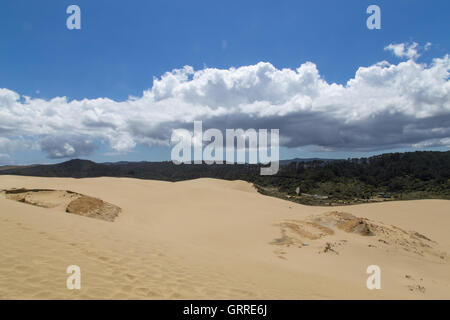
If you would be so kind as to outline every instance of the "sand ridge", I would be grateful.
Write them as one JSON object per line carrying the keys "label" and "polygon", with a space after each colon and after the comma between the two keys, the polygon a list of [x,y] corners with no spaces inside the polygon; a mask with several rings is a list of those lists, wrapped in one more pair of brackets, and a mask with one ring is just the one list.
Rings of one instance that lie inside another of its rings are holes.
{"label": "sand ridge", "polygon": [[[0,194],[0,298],[9,299],[235,299],[450,299],[450,269],[447,254],[450,250],[450,237],[447,230],[450,225],[450,201],[438,200],[411,201],[337,207],[331,211],[325,207],[310,207],[258,194],[251,184],[240,181],[224,181],[212,179],[201,179],[174,183],[123,178],[98,178],[80,179],[1,176],[0,189],[7,190],[15,188],[47,190],[27,200],[48,204],[41,206],[13,201]],[[111,204],[122,209],[113,222],[70,214],[62,214],[73,199],[64,190],[86,196]],[[382,290],[367,290],[366,285],[366,267],[373,264],[379,265],[382,271]],[[80,266],[82,273],[82,289],[70,291],[66,287],[66,267],[74,264]],[[57,192],[50,195],[48,189]]]}

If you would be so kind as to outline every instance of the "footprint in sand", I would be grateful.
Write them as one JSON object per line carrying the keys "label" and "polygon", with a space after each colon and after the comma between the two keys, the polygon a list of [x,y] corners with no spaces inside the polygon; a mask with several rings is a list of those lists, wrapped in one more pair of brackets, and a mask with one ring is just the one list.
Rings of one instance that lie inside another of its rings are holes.
{"label": "footprint in sand", "polygon": [[[426,291],[426,288],[422,285],[415,283],[414,283],[406,286],[410,292],[418,293],[422,293],[423,295]],[[405,279],[409,280],[407,281],[410,282],[416,282],[414,277],[411,275],[407,275],[409,274],[405,275]],[[421,277],[419,281],[421,282],[424,280]]]}

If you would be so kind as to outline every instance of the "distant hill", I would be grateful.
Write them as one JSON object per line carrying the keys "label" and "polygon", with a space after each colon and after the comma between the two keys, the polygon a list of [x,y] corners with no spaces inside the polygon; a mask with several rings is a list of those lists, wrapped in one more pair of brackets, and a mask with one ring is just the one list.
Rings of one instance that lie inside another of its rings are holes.
{"label": "distant hill", "polygon": [[[155,179],[175,181],[181,180],[185,180],[185,175],[195,178],[203,176],[214,177],[218,177],[230,175],[233,176],[237,173],[241,174],[247,172],[257,172],[261,166],[259,165],[238,164],[230,165],[197,165],[193,168],[188,164],[174,165],[171,161],[159,162],[130,162],[126,161],[98,163],[88,160],[74,159],[62,163],[49,165],[15,166],[8,166],[0,167],[3,174],[34,176],[51,177],[71,177],[75,178],[94,177],[108,176],[113,177],[131,177],[147,179]],[[307,163],[316,162],[325,163],[335,161],[339,161],[334,159],[308,158],[297,158],[286,160],[280,160],[280,166],[284,166],[294,163]]]}
{"label": "distant hill", "polygon": [[292,162],[297,163],[307,162],[320,161],[327,162],[338,161],[337,159],[333,159],[317,158],[293,158],[295,159],[281,160],[280,161],[280,165],[286,165],[292,163]]}
{"label": "distant hill", "polygon": [[51,165],[38,165],[30,167],[22,167],[7,169],[0,171],[0,175],[17,175],[47,177],[70,177],[75,178],[98,177],[106,176],[111,177],[125,177],[171,181],[176,181],[192,179],[203,177],[218,178],[232,180],[241,178],[250,174],[255,174],[259,173],[259,165],[199,165],[186,164],[176,165],[169,161],[163,162],[128,162],[106,163],[97,163],[87,160],[76,159],[65,162]]}
{"label": "distant hill", "polygon": [[260,165],[239,164],[231,165],[200,165],[186,164],[176,165],[171,162],[132,162],[100,163],[77,159],[53,165],[40,165],[6,168],[0,169],[0,175],[19,175],[49,177],[70,177],[74,178],[97,177],[125,177],[171,181],[179,181],[206,177],[230,180],[244,180],[254,183],[260,192],[268,195],[281,197],[307,204],[329,204],[341,201],[351,203],[368,201],[380,195],[384,198],[395,199],[450,198],[450,151],[445,152],[418,152],[385,154],[368,158],[340,160],[328,159],[294,159],[281,161],[278,174],[271,176],[260,176]]}
{"label": "distant hill", "polygon": [[15,169],[19,169],[29,167],[31,167],[31,165],[25,166],[18,166],[10,165],[6,165],[4,166],[0,166],[0,171],[5,170]]}

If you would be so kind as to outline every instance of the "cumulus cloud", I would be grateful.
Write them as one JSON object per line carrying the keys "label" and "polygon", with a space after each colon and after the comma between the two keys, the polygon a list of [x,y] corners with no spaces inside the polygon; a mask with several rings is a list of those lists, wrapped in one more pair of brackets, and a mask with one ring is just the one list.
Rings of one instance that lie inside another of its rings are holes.
{"label": "cumulus cloud", "polygon": [[49,158],[53,159],[66,158],[70,158],[82,156],[91,154],[96,148],[96,146],[91,139],[87,137],[77,136],[49,136],[40,140],[40,144],[42,151],[46,152]]}
{"label": "cumulus cloud", "polygon": [[178,128],[193,129],[193,120],[203,120],[203,130],[210,128],[226,129],[231,128],[280,129],[280,144],[289,147],[312,146],[326,150],[378,150],[396,147],[407,147],[431,144],[435,146],[447,146],[450,135],[450,84],[449,80],[450,60],[448,55],[433,60],[430,64],[417,63],[417,44],[389,48],[398,56],[409,58],[397,64],[382,62],[358,69],[355,75],[344,84],[329,83],[323,79],[314,63],[306,62],[296,69],[278,69],[268,62],[236,68],[224,69],[207,68],[196,71],[190,66],[170,71],[155,79],[153,86],[139,97],[132,97],[125,101],[116,101],[106,98],[75,100],[70,101],[65,97],[56,97],[49,100],[25,97],[7,89],[0,89],[0,153],[4,152],[1,138],[10,141],[36,141],[40,149],[51,158],[75,157],[93,152],[98,141],[107,142],[115,152],[125,152],[133,149],[137,144],[153,145],[169,145],[172,130]]}
{"label": "cumulus cloud", "polygon": [[36,149],[36,146],[32,141],[24,139],[20,137],[14,137],[14,139],[9,139],[5,137],[0,136],[0,153],[12,153],[26,149]]}
{"label": "cumulus cloud", "polygon": [[[418,43],[414,42],[410,43],[407,43],[391,44],[385,47],[385,51],[392,51],[392,52],[396,57],[401,58],[416,59],[421,56],[420,55],[418,51]],[[431,43],[427,43],[423,49],[428,50],[431,45]]]}
{"label": "cumulus cloud", "polygon": [[428,140],[415,144],[413,144],[413,147],[418,148],[440,147],[444,146],[448,148],[450,148],[450,138],[445,138],[441,139],[434,139]]}

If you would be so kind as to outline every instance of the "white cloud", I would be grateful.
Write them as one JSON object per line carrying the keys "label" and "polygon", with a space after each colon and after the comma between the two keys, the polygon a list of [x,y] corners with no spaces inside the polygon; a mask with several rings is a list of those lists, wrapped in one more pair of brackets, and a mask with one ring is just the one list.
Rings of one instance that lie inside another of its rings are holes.
{"label": "white cloud", "polygon": [[400,54],[406,54],[409,60],[394,64],[383,62],[358,69],[354,77],[344,85],[326,82],[321,76],[315,64],[311,62],[304,63],[298,69],[278,69],[266,62],[237,68],[223,69],[206,68],[196,71],[190,66],[168,72],[154,81],[153,87],[138,97],[119,102],[106,98],[75,100],[70,101],[65,97],[58,97],[48,100],[24,97],[8,89],[0,89],[0,153],[11,149],[11,144],[37,143],[50,158],[74,157],[91,153],[95,150],[95,141],[106,141],[116,152],[125,152],[133,149],[137,144],[158,145],[169,145],[172,129],[185,128],[193,130],[193,120],[203,120],[204,130],[212,127],[221,129],[230,128],[280,129],[282,145],[290,147],[314,146],[328,150],[376,150],[397,147],[411,146],[430,141],[437,145],[446,146],[450,135],[450,84],[449,80],[450,60],[448,55],[435,59],[428,65],[415,62],[418,53],[413,52],[417,46],[400,49]]}
{"label": "white cloud", "polygon": [[[0,153],[4,152],[9,153],[14,153],[14,152],[23,150],[28,149],[36,149],[36,145],[30,141],[24,139],[20,137],[16,137],[13,139],[9,139],[5,137],[0,136]],[[0,131],[1,133],[1,128]]]}
{"label": "white cloud", "polygon": [[[410,43],[407,43],[391,44],[385,47],[385,51],[392,51],[392,52],[396,57],[401,58],[415,59],[421,56],[418,52],[418,43],[414,42]],[[425,46],[425,50],[429,50],[428,49],[431,44],[432,43],[427,43]]]}
{"label": "white cloud", "polygon": [[90,138],[81,136],[76,136],[65,135],[61,136],[48,136],[40,140],[41,149],[46,152],[49,157],[53,159],[72,157],[79,156],[88,155],[92,153],[96,148],[96,146]]}
{"label": "white cloud", "polygon": [[440,147],[444,146],[445,147],[450,148],[450,138],[445,138],[441,139],[432,139],[420,142],[416,144],[413,144],[413,147],[416,148],[425,148],[436,147]]}

